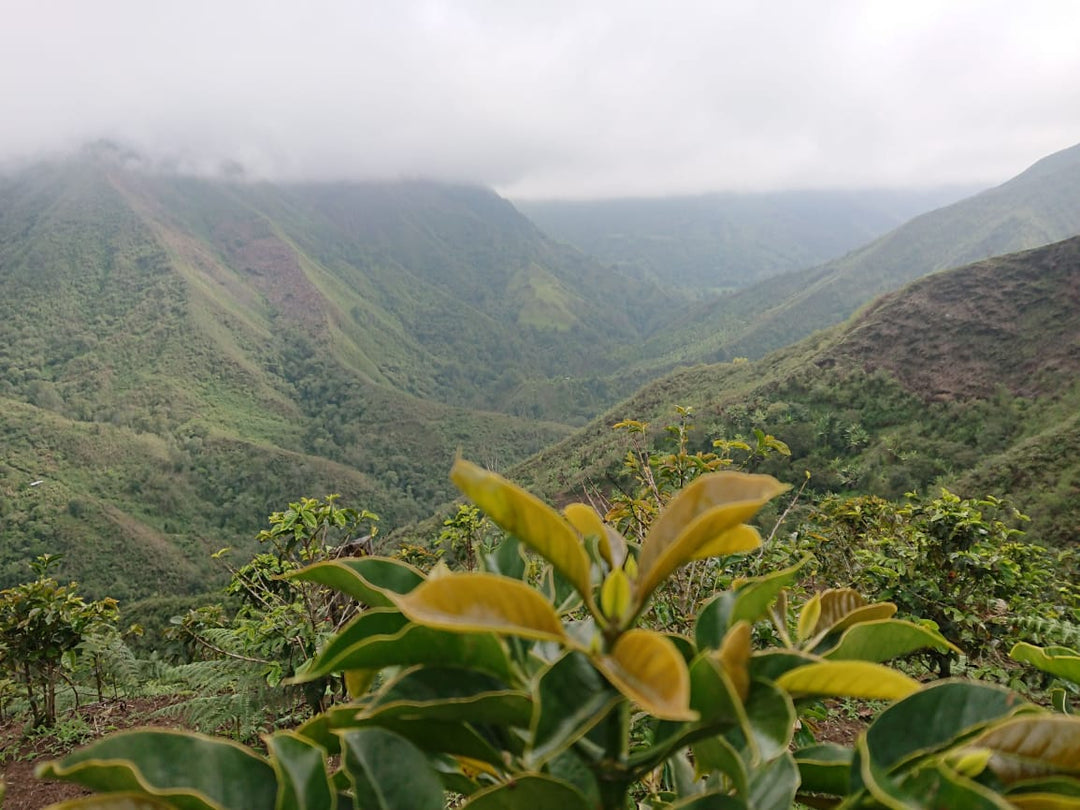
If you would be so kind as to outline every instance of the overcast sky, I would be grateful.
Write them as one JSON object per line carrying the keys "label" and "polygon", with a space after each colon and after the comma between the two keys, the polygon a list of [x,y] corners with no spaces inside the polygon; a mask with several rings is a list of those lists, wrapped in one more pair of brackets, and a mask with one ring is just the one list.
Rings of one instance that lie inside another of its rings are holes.
{"label": "overcast sky", "polygon": [[0,160],[22,159],[104,137],[205,172],[233,159],[259,178],[429,177],[485,183],[515,197],[588,197],[788,188],[898,186],[1001,182],[1047,154],[1080,142],[1080,1],[772,0],[596,0],[325,1],[321,0],[0,0]]}

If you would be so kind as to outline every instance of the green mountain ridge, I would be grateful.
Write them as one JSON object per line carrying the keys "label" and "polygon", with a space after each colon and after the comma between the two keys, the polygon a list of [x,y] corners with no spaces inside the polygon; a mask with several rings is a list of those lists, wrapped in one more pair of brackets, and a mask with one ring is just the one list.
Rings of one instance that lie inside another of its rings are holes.
{"label": "green mountain ridge", "polygon": [[769,461],[768,471],[797,483],[810,470],[812,492],[867,492],[895,498],[908,491],[943,485],[961,487],[970,495],[1005,494],[1033,516],[1030,537],[1049,542],[1076,542],[1080,515],[1080,455],[1072,451],[1080,442],[1080,236],[1047,246],[934,274],[875,301],[848,322],[771,353],[757,361],[696,366],[680,370],[655,381],[578,432],[510,472],[527,487],[559,500],[616,485],[628,443],[610,427],[625,417],[646,421],[658,428],[675,420],[675,405],[694,407],[695,447],[707,447],[710,438],[748,436],[756,427],[790,444],[791,459]]}
{"label": "green mountain ridge", "polygon": [[874,297],[931,272],[1064,239],[1080,232],[1080,144],[1049,156],[1006,183],[949,206],[919,216],[865,246],[821,266],[775,277],[736,293],[701,305],[673,328],[649,338],[643,349],[643,367],[657,369],[679,364],[721,361],[743,356],[753,358],[802,338],[814,331],[838,323]]}
{"label": "green mountain ridge", "polygon": [[699,297],[708,292],[741,288],[775,275],[801,270],[843,255],[921,213],[942,207],[977,191],[972,187],[950,187],[912,190],[815,190],[762,193],[718,193],[686,196],[575,201],[547,200],[517,200],[514,205],[549,235],[636,277],[653,280],[669,289],[683,290]]}

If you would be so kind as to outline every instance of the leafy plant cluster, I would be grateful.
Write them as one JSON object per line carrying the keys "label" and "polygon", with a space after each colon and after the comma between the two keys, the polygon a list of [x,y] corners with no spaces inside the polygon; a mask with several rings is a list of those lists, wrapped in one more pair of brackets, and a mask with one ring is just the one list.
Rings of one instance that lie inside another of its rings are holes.
{"label": "leafy plant cluster", "polygon": [[[998,498],[965,498],[943,489],[937,497],[920,497],[910,494],[902,504],[871,496],[827,497],[818,503],[805,528],[818,560],[817,576],[827,582],[849,585],[874,598],[895,601],[903,615],[930,621],[966,651],[968,659],[1002,678],[1006,651],[1017,641],[1041,635],[1044,641],[1055,641],[1052,632],[1032,633],[1032,619],[1071,623],[1080,621],[1080,590],[1076,586],[1078,557],[1070,550],[1054,551],[1025,540],[1021,527],[1028,518]],[[947,677],[955,653],[937,655],[939,674]]]}
{"label": "leafy plant cluster", "polygon": [[99,700],[109,671],[105,667],[111,643],[117,638],[118,603],[111,599],[88,602],[78,595],[76,583],[62,585],[48,573],[57,559],[46,554],[31,565],[37,579],[0,592],[0,671],[10,685],[7,690],[9,699],[17,693],[24,697],[29,708],[32,726],[54,726],[57,720],[57,692],[61,683],[71,684],[74,692],[73,678],[89,673],[96,684]]}
{"label": "leafy plant cluster", "polygon": [[[252,808],[342,807],[437,810],[450,800],[473,809],[542,807],[591,808],[725,808],[784,810],[798,801],[818,806],[873,808],[989,807],[1006,808],[1071,807],[1080,790],[1080,720],[1034,707],[1002,687],[958,680],[925,686],[880,662],[924,648],[947,650],[952,647],[935,629],[894,618],[895,604],[866,602],[851,589],[816,592],[788,621],[785,590],[799,574],[800,564],[735,583],[703,604],[689,635],[663,632],[641,625],[650,601],[675,572],[696,560],[755,551],[762,538],[746,521],[785,488],[770,477],[723,470],[700,476],[669,501],[639,544],[612,528],[587,504],[572,504],[557,512],[498,476],[460,461],[451,476],[464,493],[510,536],[480,559],[482,570],[425,574],[398,560],[376,557],[322,559],[285,575],[286,581],[324,584],[368,606],[339,630],[295,679],[310,684],[340,672],[352,697],[297,727],[265,737],[266,753],[196,734],[150,730],[116,734],[42,768],[42,775],[77,781],[107,794],[87,804],[127,801],[149,807]],[[851,748],[795,740],[796,719],[814,701],[830,694],[894,700]],[[753,626],[770,619],[781,644],[767,649],[752,649]],[[523,547],[538,555],[545,566],[537,584]]]}

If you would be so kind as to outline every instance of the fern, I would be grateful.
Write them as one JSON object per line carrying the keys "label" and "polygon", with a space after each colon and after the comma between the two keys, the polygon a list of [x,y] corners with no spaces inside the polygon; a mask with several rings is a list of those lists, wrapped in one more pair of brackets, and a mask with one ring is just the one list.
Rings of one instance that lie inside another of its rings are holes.
{"label": "fern", "polygon": [[1059,618],[1016,616],[1015,623],[1019,631],[1024,631],[1017,634],[1031,642],[1041,645],[1080,646],[1080,623],[1067,619]]}

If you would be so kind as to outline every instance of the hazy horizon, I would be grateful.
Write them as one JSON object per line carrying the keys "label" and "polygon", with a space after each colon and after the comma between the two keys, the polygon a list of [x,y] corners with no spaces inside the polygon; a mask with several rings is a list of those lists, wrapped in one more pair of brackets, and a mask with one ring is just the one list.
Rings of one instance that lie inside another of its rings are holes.
{"label": "hazy horizon", "polygon": [[111,0],[89,5],[70,0],[47,1],[8,9],[0,36],[0,97],[8,124],[0,132],[0,164],[66,152],[103,137],[129,146],[154,162],[209,175],[234,161],[254,180],[428,179],[485,185],[514,200],[646,198],[725,192],[986,187],[1005,181],[1044,156],[1080,142],[1080,55],[1073,39],[1080,26],[1080,4],[1058,1],[1024,7],[1007,1],[883,4],[845,0],[823,6],[787,0],[762,6],[695,0],[673,6],[651,0],[531,3],[486,0],[341,3],[333,0],[164,4]]}

